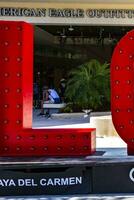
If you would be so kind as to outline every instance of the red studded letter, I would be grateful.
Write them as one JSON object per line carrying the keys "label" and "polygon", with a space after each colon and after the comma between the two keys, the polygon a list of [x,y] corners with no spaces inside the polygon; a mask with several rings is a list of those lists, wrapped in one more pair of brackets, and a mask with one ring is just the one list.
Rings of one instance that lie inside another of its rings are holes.
{"label": "red studded letter", "polygon": [[0,24],[0,156],[45,156],[68,156],[89,155],[95,151],[95,129],[50,129],[32,129],[32,113],[33,79],[33,29],[32,25],[22,22],[11,22],[1,21]]}
{"label": "red studded letter", "polygon": [[116,47],[113,54],[111,65],[111,102],[112,116],[113,122],[118,133],[125,142],[127,143],[128,147],[128,154],[134,154],[134,31],[131,31],[125,35],[120,41]]}

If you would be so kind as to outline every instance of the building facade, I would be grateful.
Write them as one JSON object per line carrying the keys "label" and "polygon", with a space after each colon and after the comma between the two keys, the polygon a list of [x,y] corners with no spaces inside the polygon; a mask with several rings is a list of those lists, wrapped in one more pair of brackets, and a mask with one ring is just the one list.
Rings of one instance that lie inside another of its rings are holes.
{"label": "building facade", "polygon": [[37,1],[33,0],[29,1],[23,0],[9,1],[0,1],[0,20],[17,20],[26,21],[35,24],[47,24],[51,25],[56,24],[60,25],[58,24],[89,25],[134,25],[134,12],[133,10],[134,6],[134,2],[131,0],[94,0],[82,0],[84,1],[76,0],[68,0],[60,1],[62,0]]}

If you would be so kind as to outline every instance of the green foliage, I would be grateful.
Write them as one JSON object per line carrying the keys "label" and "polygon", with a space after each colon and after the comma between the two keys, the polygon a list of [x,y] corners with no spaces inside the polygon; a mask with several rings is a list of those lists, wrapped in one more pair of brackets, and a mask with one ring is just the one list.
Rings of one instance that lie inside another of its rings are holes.
{"label": "green foliage", "polygon": [[109,67],[107,63],[102,64],[98,61],[94,59],[89,62],[83,64],[76,69],[70,72],[66,90],[65,94],[67,99],[75,104],[79,105],[82,109],[87,108],[85,109],[90,108],[94,110],[102,110],[99,108],[105,104],[109,104],[110,100],[110,77],[109,79],[110,72]]}

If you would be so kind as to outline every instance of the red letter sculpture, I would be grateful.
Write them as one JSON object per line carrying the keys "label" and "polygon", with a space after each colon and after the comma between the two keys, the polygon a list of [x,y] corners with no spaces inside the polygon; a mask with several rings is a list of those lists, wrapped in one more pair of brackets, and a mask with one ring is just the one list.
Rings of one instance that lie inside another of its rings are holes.
{"label": "red letter sculpture", "polygon": [[134,31],[130,31],[122,38],[116,47],[113,54],[111,65],[111,105],[113,122],[118,133],[123,140],[127,143],[128,147],[128,154],[133,156],[134,152]]}
{"label": "red letter sculpture", "polygon": [[32,129],[32,125],[33,83],[33,29],[32,25],[22,22],[11,22],[1,21],[0,24],[0,156],[68,156],[82,156],[89,155],[95,151],[95,129],[84,129],[80,128],[72,129]]}

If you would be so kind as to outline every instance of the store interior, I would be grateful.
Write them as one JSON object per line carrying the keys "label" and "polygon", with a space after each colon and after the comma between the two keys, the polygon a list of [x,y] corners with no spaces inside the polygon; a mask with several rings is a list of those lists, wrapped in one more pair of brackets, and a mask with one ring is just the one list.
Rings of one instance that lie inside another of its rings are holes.
{"label": "store interior", "polygon": [[43,25],[34,26],[35,31],[34,44],[34,82],[38,82],[40,93],[41,94],[43,86],[48,85],[46,86],[52,87],[58,90],[59,85],[62,78],[67,80],[69,72],[73,69],[76,68],[82,64],[87,62],[93,59],[97,59],[101,63],[110,63],[111,58],[114,48],[119,40],[129,31],[133,29],[133,27],[127,26],[76,26],[70,25],[66,26],[48,25],[47,26]]}

